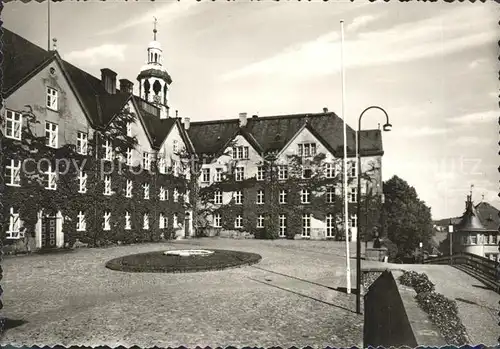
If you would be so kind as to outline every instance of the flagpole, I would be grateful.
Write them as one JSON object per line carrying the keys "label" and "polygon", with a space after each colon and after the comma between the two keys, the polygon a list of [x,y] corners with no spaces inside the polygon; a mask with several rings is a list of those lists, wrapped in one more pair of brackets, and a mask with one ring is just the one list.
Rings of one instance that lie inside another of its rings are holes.
{"label": "flagpole", "polygon": [[48,23],[47,21],[48,29],[48,46],[47,50],[50,51],[50,39],[51,41],[50,32],[50,4],[51,0],[47,0],[48,2],[48,10],[47,17]]}
{"label": "flagpole", "polygon": [[349,242],[348,219],[348,211],[347,172],[347,127],[345,111],[345,82],[344,59],[344,21],[342,20],[340,21],[341,29],[341,69],[342,91],[342,103],[343,133],[344,162],[343,165],[344,170],[343,172],[344,204],[344,227],[345,231],[346,251],[346,278],[347,284],[346,289],[348,294],[352,293],[351,292],[351,282],[350,259]]}

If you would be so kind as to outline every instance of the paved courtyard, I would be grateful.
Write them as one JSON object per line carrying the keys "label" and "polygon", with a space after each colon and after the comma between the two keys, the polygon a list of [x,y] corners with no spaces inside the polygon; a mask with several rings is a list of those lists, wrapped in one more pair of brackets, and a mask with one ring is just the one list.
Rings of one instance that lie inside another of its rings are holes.
{"label": "paved courtyard", "polygon": [[[3,262],[4,277],[1,283],[3,290],[3,316],[13,320],[26,320],[25,324],[7,330],[0,343],[20,345],[94,345],[187,346],[298,346],[362,346],[363,316],[355,314],[355,296],[336,291],[335,287],[345,287],[345,245],[337,242],[293,241],[267,241],[220,239],[195,239],[161,244],[150,244],[97,249],[84,249],[65,254],[6,257]],[[128,273],[109,270],[103,265],[110,259],[124,255],[156,250],[199,247],[209,248],[232,249],[259,253],[263,258],[257,265],[220,271],[176,274]]]}
{"label": "paved courtyard", "polygon": [[[329,241],[317,241],[205,239],[194,239],[168,243],[139,245],[97,249],[84,249],[65,254],[6,257],[2,263],[4,277],[1,283],[3,290],[3,316],[11,320],[24,320],[24,324],[8,329],[2,338],[0,344],[29,345],[138,345],[143,347],[162,346],[232,346],[289,347],[362,346],[363,316],[355,314],[355,297],[335,289],[346,286],[345,271],[345,243]],[[473,343],[495,344],[498,329],[495,315],[500,297],[495,293],[482,287],[480,282],[449,266],[429,265],[398,265],[363,261],[363,267],[380,267],[412,269],[427,273],[439,292],[451,299],[456,299],[463,322]],[[208,248],[231,249],[258,253],[264,258],[256,265],[220,271],[175,274],[129,273],[114,271],[105,268],[105,263],[112,258],[135,253],[181,248]],[[355,259],[351,259],[352,285],[355,286]],[[351,255],[355,250],[351,243]]]}

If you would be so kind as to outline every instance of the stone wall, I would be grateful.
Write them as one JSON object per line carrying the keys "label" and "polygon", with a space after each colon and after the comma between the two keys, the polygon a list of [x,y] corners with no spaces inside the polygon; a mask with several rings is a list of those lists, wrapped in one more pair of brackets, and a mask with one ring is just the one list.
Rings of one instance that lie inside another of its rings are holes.
{"label": "stone wall", "polygon": [[446,343],[430,320],[425,312],[421,310],[415,300],[415,291],[399,284],[397,278],[402,272],[385,270],[369,288],[364,297],[364,347],[372,346],[376,347],[380,346],[389,347],[394,346],[398,347],[403,346],[415,347],[420,346],[434,346],[438,347],[446,345]]}

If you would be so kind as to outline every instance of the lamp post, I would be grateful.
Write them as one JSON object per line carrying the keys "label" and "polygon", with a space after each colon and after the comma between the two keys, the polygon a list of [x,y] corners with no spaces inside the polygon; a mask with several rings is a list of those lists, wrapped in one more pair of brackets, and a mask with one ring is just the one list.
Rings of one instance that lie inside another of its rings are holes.
{"label": "lamp post", "polygon": [[362,111],[359,117],[358,122],[358,129],[356,137],[356,141],[357,171],[357,198],[358,202],[356,206],[357,206],[357,212],[358,224],[356,246],[357,253],[356,254],[356,270],[357,268],[356,277],[356,290],[357,288],[356,297],[356,312],[361,315],[361,291],[360,293],[361,285],[361,241],[359,238],[361,235],[361,227],[360,223],[361,207],[360,203],[361,185],[361,164],[360,147],[361,149],[360,141],[361,121],[363,116],[368,110],[373,109],[377,109],[383,112],[386,118],[386,122],[383,126],[383,131],[391,131],[392,126],[389,122],[389,118],[387,112],[383,108],[376,106],[371,106]]}
{"label": "lamp post", "polygon": [[452,266],[453,262],[453,258],[452,245],[452,240],[453,230],[454,228],[451,219],[450,219],[448,227],[449,239],[450,257],[450,263]]}

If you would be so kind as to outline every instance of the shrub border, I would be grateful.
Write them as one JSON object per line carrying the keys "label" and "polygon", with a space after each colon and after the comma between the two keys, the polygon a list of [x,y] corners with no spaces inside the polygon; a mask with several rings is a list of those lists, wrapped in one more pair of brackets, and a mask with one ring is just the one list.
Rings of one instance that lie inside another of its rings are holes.
{"label": "shrub border", "polygon": [[[116,271],[138,273],[185,273],[194,272],[213,271],[229,269],[252,265],[261,261],[262,257],[261,255],[254,253],[230,250],[211,249],[211,251],[218,252],[236,252],[242,255],[238,256],[240,261],[222,264],[221,262],[213,265],[191,266],[168,266],[161,268],[156,268],[144,269],[145,265],[137,266],[129,266],[131,265],[124,266],[121,262],[125,257],[141,255],[154,254],[162,251],[153,251],[123,256],[112,259],[105,263],[106,268]],[[178,257],[181,258],[190,258],[188,257]],[[205,256],[209,258],[211,256]]]}
{"label": "shrub border", "polygon": [[[450,344],[460,346],[468,344],[468,336],[465,327],[462,322],[457,313],[453,312],[454,311],[448,313],[449,320],[443,327],[443,324],[435,321],[437,313],[439,312],[437,307],[424,307],[423,303],[430,298],[439,297],[453,305],[456,309],[456,301],[450,299],[441,294],[434,291],[434,285],[425,273],[418,273],[414,271],[403,271],[403,274],[397,279],[401,284],[413,288],[417,294],[415,298],[420,308],[429,315],[431,322],[435,324],[442,337]],[[447,330],[451,328],[451,331]]]}

